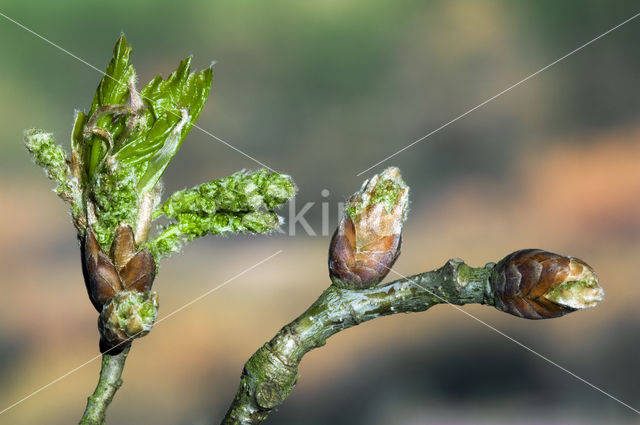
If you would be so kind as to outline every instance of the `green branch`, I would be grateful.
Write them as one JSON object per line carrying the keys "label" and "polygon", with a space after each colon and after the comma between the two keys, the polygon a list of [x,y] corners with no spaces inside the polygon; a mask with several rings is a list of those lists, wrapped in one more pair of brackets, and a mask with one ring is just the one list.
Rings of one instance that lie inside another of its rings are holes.
{"label": "green branch", "polygon": [[329,337],[341,331],[369,320],[393,314],[424,311],[437,304],[447,303],[455,305],[476,304],[492,305],[499,310],[527,319],[541,319],[557,317],[582,309],[595,306],[605,296],[592,269],[580,260],[540,250],[522,250],[512,253],[496,264],[491,263],[479,268],[470,267],[459,259],[451,259],[441,268],[385,284],[362,289],[356,286],[342,287],[334,283],[299,317],[281,329],[276,336],[260,348],[245,364],[237,393],[223,421],[222,425],[255,425],[265,420],[272,410],[282,403],[293,389],[299,377],[298,366],[306,353],[325,344]]}
{"label": "green branch", "polygon": [[348,328],[376,318],[393,314],[423,311],[437,304],[448,303],[459,305],[477,303],[494,305],[489,281],[494,264],[478,268],[470,268],[460,260],[450,260],[441,268],[379,286],[363,290],[340,288],[332,284],[303,314],[280,330],[274,338],[263,346],[245,363],[238,391],[222,423],[224,425],[240,424],[244,425],[258,424],[265,420],[271,411],[283,402],[293,389],[298,379],[298,366],[305,354],[314,349],[323,346],[329,337]]}
{"label": "green branch", "polygon": [[86,409],[79,425],[102,425],[105,423],[106,411],[116,392],[122,386],[122,380],[121,378],[125,363],[125,361],[130,349],[130,345],[127,345],[125,349],[117,355],[103,354],[102,359],[102,367],[97,387],[94,392],[88,399]]}

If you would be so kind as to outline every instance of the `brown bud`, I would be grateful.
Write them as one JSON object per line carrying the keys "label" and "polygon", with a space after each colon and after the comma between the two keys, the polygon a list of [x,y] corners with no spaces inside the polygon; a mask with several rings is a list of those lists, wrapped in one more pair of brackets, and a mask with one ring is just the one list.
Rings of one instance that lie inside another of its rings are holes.
{"label": "brown bud", "polygon": [[400,254],[401,233],[408,206],[408,188],[402,179],[397,168],[390,168],[365,183],[362,189],[348,200],[345,213],[331,240],[329,252],[329,272],[333,283],[339,286],[362,289],[370,287],[378,283],[385,277]]}
{"label": "brown bud", "polygon": [[536,249],[528,249],[514,252],[503,259],[494,268],[491,279],[491,284],[495,300],[495,307],[500,310],[526,319],[542,319],[558,317],[577,310],[594,306],[603,299],[604,291],[598,284],[596,276],[592,268],[579,259]]}
{"label": "brown bud", "polygon": [[83,271],[86,285],[90,300],[98,312],[102,312],[105,305],[118,293],[124,290],[133,290],[139,292],[145,292],[150,290],[155,276],[155,262],[150,252],[146,249],[138,251],[134,241],[131,227],[122,223],[116,230],[113,242],[110,251],[111,259],[102,251],[92,229],[87,227],[86,235],[82,245],[83,263]]}
{"label": "brown bud", "polygon": [[101,249],[92,229],[88,227],[86,232],[86,236],[81,248],[83,256],[83,272],[89,297],[96,310],[100,312],[105,303],[118,292],[124,289],[116,268],[111,261]]}
{"label": "brown bud", "polygon": [[122,222],[116,229],[110,252],[110,257],[118,269],[121,270],[136,253],[136,249],[132,227]]}
{"label": "brown bud", "polygon": [[140,251],[134,256],[129,261],[122,269],[120,272],[120,277],[124,287],[124,289],[131,289],[140,292],[144,292],[150,290],[155,276],[155,263],[152,254],[147,250],[145,249]]}

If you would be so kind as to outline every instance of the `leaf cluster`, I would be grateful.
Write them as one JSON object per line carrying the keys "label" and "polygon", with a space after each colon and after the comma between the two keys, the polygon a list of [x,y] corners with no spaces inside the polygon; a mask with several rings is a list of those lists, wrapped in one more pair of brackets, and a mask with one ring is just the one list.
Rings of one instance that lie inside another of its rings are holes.
{"label": "leaf cluster", "polygon": [[[282,219],[272,210],[295,194],[295,186],[289,176],[263,170],[253,173],[241,172],[175,193],[160,206],[161,177],[196,121],[210,92],[212,81],[212,67],[196,72],[191,71],[191,57],[185,58],[165,80],[158,75],[138,92],[136,72],[130,60],[132,49],[122,35],[114,47],[113,56],[96,90],[88,112],[77,112],[72,132],[70,158],[55,142],[52,135],[38,130],[25,132],[25,143],[36,161],[58,185],[55,192],[72,203],[72,213],[79,235],[83,236],[88,225],[92,228],[102,249],[107,251],[113,240],[116,228],[123,222],[143,232],[136,232],[136,242],[141,246],[145,243],[156,256],[165,256],[178,251],[185,242],[209,234],[225,234],[237,232],[266,233],[278,227]],[[163,216],[169,219],[156,237],[148,240],[150,222]]]}

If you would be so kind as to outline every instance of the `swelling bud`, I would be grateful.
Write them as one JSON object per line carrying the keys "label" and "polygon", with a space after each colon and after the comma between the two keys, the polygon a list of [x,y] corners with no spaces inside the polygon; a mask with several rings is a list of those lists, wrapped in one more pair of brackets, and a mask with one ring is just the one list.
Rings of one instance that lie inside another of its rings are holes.
{"label": "swelling bud", "polygon": [[400,253],[402,227],[408,210],[408,187],[403,181],[397,168],[392,167],[364,182],[362,188],[348,200],[344,214],[331,240],[329,252],[329,271],[332,282],[339,287],[362,289],[376,285],[385,277],[396,260]]}
{"label": "swelling bud", "polygon": [[111,354],[116,354],[124,349],[132,339],[144,336],[150,332],[157,317],[158,309],[157,294],[151,290],[143,293],[132,290],[118,292],[105,306],[99,316],[98,325],[101,337],[100,349],[103,353],[107,351]]}
{"label": "swelling bud", "polygon": [[497,309],[526,319],[542,319],[559,317],[577,310],[592,307],[604,299],[604,292],[593,269],[584,262],[574,257],[564,256],[537,249],[528,249],[514,252],[503,259],[495,266],[491,278],[491,284]]}

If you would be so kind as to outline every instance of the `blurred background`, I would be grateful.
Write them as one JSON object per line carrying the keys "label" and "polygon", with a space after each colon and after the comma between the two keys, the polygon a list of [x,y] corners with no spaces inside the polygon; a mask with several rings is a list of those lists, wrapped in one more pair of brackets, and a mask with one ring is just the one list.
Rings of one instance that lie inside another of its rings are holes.
{"label": "blurred background", "polygon": [[[299,187],[292,214],[312,202],[305,217],[315,236],[298,223],[273,236],[209,238],[189,244],[182,254],[165,261],[154,286],[160,297],[161,315],[169,313],[277,251],[279,255],[160,324],[148,336],[135,342],[124,373],[124,383],[109,411],[108,424],[217,424],[235,393],[244,361],[282,326],[306,309],[329,283],[325,255],[330,237],[322,232],[322,202],[329,203],[329,233],[336,226],[338,204],[359,187],[363,179],[391,164],[400,167],[411,189],[412,204],[397,272],[409,275],[438,267],[453,256],[479,266],[521,248],[541,248],[582,258],[595,268],[608,297],[598,308],[547,321],[526,321],[477,305],[464,309],[632,406],[640,410],[640,324],[638,262],[640,255],[640,54],[640,20],[633,21],[360,177],[356,174],[640,11],[634,0],[448,1],[233,1],[131,2],[27,2],[4,0],[0,11],[103,70],[121,31],[134,47],[132,59],[143,85],[157,73],[166,77],[187,54],[200,69],[215,59],[213,92],[197,124],[267,165],[293,176]],[[638,424],[637,414],[445,304],[423,313],[382,318],[342,332],[305,357],[296,389],[267,424]],[[52,131],[67,148],[74,109],[87,110],[100,74],[8,21],[0,17],[0,271],[0,411],[98,354],[96,314],[87,298],[81,274],[78,247],[65,205],[51,191],[52,185],[31,161],[22,144],[22,130],[35,127]],[[97,359],[0,416],[0,424],[68,424],[78,420],[96,383],[100,363]],[[194,128],[164,177],[168,192],[259,165]],[[289,220],[290,206],[280,212]]]}

